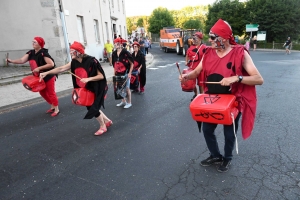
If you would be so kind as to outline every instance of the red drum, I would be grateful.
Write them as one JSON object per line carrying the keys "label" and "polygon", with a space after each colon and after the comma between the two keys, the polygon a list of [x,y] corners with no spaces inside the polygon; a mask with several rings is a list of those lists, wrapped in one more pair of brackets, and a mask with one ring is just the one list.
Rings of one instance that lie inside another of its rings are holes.
{"label": "red drum", "polygon": [[28,76],[27,76],[22,79],[22,83],[24,87],[28,90],[32,91],[33,92],[38,92],[42,90],[46,87],[46,85],[43,79],[42,79],[40,83],[40,78],[36,76],[30,75]]}
{"label": "red drum", "polygon": [[91,106],[94,102],[95,98],[95,94],[94,93],[90,91],[85,88],[74,88],[72,94],[72,102],[77,105],[84,106]]}
{"label": "red drum", "polygon": [[[181,83],[182,91],[187,92],[193,92],[196,85],[196,79],[192,79],[194,80],[189,80],[183,83]],[[182,73],[183,74],[187,74],[192,71],[194,71],[190,68],[187,68],[183,70]]]}
{"label": "red drum", "polygon": [[239,112],[237,108],[238,104],[234,95],[226,94],[200,94],[192,101],[190,105],[190,109],[192,116],[192,118],[196,121],[218,124],[230,125],[233,123],[232,114],[234,119],[235,119]]}

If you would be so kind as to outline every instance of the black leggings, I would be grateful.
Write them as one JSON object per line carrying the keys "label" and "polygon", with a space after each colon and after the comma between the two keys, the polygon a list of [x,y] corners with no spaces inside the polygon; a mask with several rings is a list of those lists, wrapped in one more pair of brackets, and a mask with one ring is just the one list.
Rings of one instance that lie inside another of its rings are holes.
{"label": "black leggings", "polygon": [[[101,113],[100,112],[99,110],[98,112],[95,116],[95,118],[99,117]],[[91,107],[92,106],[86,106],[86,107],[88,111]]]}

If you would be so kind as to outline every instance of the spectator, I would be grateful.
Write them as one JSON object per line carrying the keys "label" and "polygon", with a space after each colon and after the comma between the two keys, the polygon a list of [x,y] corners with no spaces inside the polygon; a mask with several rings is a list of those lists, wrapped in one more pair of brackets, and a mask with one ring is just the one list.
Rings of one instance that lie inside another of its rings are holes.
{"label": "spectator", "polygon": [[110,40],[107,40],[107,42],[104,46],[105,50],[107,54],[108,59],[110,64],[108,65],[112,66],[112,56],[113,48],[114,48],[113,44],[110,43]]}

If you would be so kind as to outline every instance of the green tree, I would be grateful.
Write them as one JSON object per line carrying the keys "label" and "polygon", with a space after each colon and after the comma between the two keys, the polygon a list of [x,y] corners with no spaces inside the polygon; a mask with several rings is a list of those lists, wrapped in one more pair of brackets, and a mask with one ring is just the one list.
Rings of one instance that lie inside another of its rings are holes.
{"label": "green tree", "polygon": [[148,30],[149,31],[152,33],[159,33],[162,28],[165,27],[170,26],[174,26],[174,21],[173,17],[170,12],[165,8],[159,7],[155,9],[154,9],[148,21],[149,25]]}
{"label": "green tree", "polygon": [[137,21],[136,25],[139,27],[144,27],[144,23],[143,18],[139,18]]}
{"label": "green tree", "polygon": [[217,20],[221,18],[222,19],[228,22],[231,26],[234,35],[243,35],[245,32],[245,26],[247,22],[246,18],[245,9],[245,3],[241,2],[238,1],[240,0],[220,0],[212,4],[214,5],[209,6],[208,11],[205,30],[207,34],[208,33]]}
{"label": "green tree", "polygon": [[132,32],[132,31],[136,29],[136,27],[132,21],[132,19],[130,18],[126,18],[127,33],[130,35]]}
{"label": "green tree", "polygon": [[247,24],[251,24],[249,23],[259,24],[259,30],[266,31],[267,42],[271,42],[274,41],[281,42],[289,36],[292,38],[296,39],[300,33],[300,25],[299,21],[300,17],[300,0],[251,0],[246,3]]}
{"label": "green tree", "polygon": [[186,21],[183,23],[183,28],[186,29],[193,29],[202,30],[202,26],[203,27],[200,21],[195,19],[190,19]]}

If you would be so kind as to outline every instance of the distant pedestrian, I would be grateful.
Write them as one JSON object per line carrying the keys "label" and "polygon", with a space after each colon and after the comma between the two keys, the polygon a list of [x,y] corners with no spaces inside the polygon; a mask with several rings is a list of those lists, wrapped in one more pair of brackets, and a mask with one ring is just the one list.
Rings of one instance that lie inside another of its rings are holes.
{"label": "distant pedestrian", "polygon": [[107,40],[107,42],[104,46],[104,47],[106,51],[108,60],[109,60],[110,66],[112,66],[112,53],[114,48],[113,44],[110,43],[110,40]]}
{"label": "distant pedestrian", "polygon": [[255,51],[257,47],[257,36],[255,35],[252,39],[253,44],[253,48],[254,50]]}
{"label": "distant pedestrian", "polygon": [[149,51],[150,44],[148,39],[145,39],[144,41],[145,55],[148,54],[148,49]]}
{"label": "distant pedestrian", "polygon": [[143,38],[144,37],[140,37],[139,43],[140,45],[140,49],[145,56],[146,56],[145,49],[145,42]]}
{"label": "distant pedestrian", "polygon": [[290,54],[291,53],[290,48],[292,43],[290,38],[289,36],[283,46],[285,48],[286,52],[286,54]]}
{"label": "distant pedestrian", "polygon": [[[46,72],[55,68],[55,64],[54,61],[48,52],[48,49],[44,48],[45,42],[43,38],[41,37],[35,37],[32,42],[33,50],[28,51],[23,57],[15,60],[7,59],[8,64],[9,63],[20,64],[25,64],[28,60],[34,75],[39,76],[39,73],[44,72]],[[55,90],[55,84],[56,76],[54,75],[47,75],[44,79],[46,85],[45,89],[39,91],[40,95],[45,99],[48,104],[50,104],[50,109],[45,112],[47,113],[51,113],[51,116],[54,117],[58,115],[59,113],[58,103],[58,99]]]}
{"label": "distant pedestrian", "polygon": [[245,47],[249,52],[250,46],[250,42],[248,36],[245,40],[244,48]]}
{"label": "distant pedestrian", "polygon": [[92,119],[94,116],[100,125],[100,129],[93,134],[96,135],[101,135],[107,131],[107,127],[111,126],[113,123],[100,109],[102,106],[104,109],[104,98],[106,94],[107,90],[107,82],[105,74],[103,69],[97,59],[89,55],[85,54],[84,46],[80,43],[75,41],[70,47],[70,52],[72,59],[72,61],[65,65],[46,72],[40,74],[41,79],[46,77],[51,74],[57,74],[69,70],[77,76],[72,76],[73,86],[75,88],[84,88],[94,93],[95,95],[95,100],[91,106],[86,106],[88,111],[84,118],[85,119]]}

